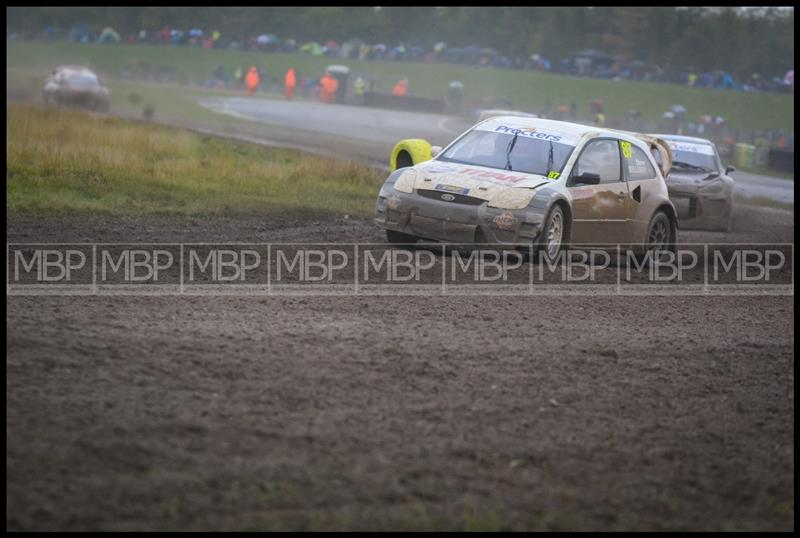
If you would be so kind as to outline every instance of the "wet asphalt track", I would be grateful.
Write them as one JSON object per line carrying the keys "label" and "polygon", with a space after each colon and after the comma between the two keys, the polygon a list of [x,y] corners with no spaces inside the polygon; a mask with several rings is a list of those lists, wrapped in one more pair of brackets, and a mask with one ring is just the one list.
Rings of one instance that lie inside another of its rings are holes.
{"label": "wet asphalt track", "polygon": [[[346,138],[363,142],[391,144],[403,138],[425,138],[435,145],[446,145],[470,126],[470,122],[458,117],[436,114],[420,113],[342,105],[332,105],[303,101],[286,102],[282,100],[237,98],[212,98],[201,100],[201,105],[212,110],[244,119],[269,125],[309,131],[319,134],[330,135],[332,139]],[[794,204],[794,181],[737,171],[733,175],[737,194],[751,198],[756,197],[786,204]],[[387,156],[383,154],[373,156],[377,160],[385,160]]]}

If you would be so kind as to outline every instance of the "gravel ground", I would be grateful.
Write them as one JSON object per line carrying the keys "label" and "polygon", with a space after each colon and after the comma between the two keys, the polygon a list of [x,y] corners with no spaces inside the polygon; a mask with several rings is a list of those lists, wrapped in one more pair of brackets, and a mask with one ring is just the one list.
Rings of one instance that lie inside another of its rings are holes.
{"label": "gravel ground", "polygon": [[[791,530],[794,525],[793,297],[46,297],[7,297],[7,528],[14,530],[330,529]],[[365,219],[270,220],[256,217],[210,218],[15,217],[7,217],[7,241],[382,241],[380,233]],[[793,214],[739,207],[733,234],[681,233],[680,241],[793,241]]]}

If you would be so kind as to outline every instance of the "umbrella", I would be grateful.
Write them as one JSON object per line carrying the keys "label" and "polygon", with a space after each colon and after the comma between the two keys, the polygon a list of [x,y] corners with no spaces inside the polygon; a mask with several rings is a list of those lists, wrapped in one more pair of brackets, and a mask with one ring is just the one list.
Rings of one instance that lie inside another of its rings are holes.
{"label": "umbrella", "polygon": [[107,26],[102,32],[98,40],[101,43],[116,42],[120,42],[120,37],[118,33],[113,29]]}

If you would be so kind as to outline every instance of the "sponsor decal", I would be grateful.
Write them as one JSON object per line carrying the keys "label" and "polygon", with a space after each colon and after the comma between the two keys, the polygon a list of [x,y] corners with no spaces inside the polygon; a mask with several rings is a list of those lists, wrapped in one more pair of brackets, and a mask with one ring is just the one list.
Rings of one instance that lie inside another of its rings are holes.
{"label": "sponsor decal", "polygon": [[516,222],[516,218],[514,216],[511,212],[505,212],[499,215],[498,215],[493,218],[493,222],[497,228],[504,230],[511,230]]}
{"label": "sponsor decal", "polygon": [[495,128],[495,132],[514,134],[521,136],[533,138],[547,141],[558,142],[562,141],[562,135],[553,133],[550,133],[539,130],[535,127],[517,128],[504,125],[500,125]]}
{"label": "sponsor decal", "polygon": [[498,118],[493,120],[489,120],[476,126],[476,130],[507,134],[513,135],[518,134],[519,136],[532,138],[548,142],[548,141],[575,146],[581,138],[582,134],[580,130],[573,131],[566,126],[563,131],[558,125],[553,125],[545,120],[529,119],[519,118],[519,122],[515,121],[512,123]]}
{"label": "sponsor decal", "polygon": [[679,151],[709,155],[714,155],[714,149],[710,145],[704,144],[697,144],[682,142],[667,141],[668,144],[672,151]]}
{"label": "sponsor decal", "polygon": [[435,186],[435,190],[448,192],[466,195],[469,193],[470,189],[465,187],[460,187],[451,185],[443,184],[438,184]]}
{"label": "sponsor decal", "polygon": [[471,176],[477,179],[481,179],[494,180],[503,183],[509,183],[513,184],[528,179],[524,176],[513,174],[506,174],[499,172],[470,168],[462,168],[459,173]]}

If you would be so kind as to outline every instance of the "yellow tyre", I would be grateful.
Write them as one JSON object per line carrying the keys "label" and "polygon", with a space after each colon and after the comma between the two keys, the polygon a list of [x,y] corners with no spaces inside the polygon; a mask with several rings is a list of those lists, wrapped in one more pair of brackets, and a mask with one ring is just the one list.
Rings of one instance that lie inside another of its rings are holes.
{"label": "yellow tyre", "polygon": [[405,139],[397,143],[393,148],[390,159],[390,167],[391,171],[415,165],[432,159],[431,144],[427,141],[423,139]]}

